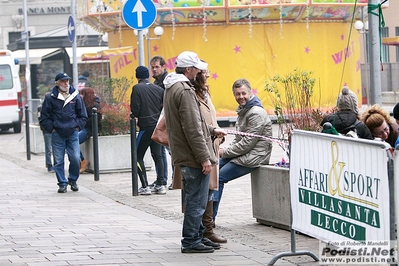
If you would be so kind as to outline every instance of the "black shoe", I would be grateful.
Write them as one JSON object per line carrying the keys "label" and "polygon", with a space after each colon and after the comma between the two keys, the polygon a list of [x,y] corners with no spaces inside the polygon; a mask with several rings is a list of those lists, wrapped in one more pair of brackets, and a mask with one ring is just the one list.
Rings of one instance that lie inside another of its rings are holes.
{"label": "black shoe", "polygon": [[58,193],[66,193],[67,191],[67,186],[65,185],[60,185],[58,191]]}
{"label": "black shoe", "polygon": [[75,192],[80,190],[79,189],[79,188],[76,182],[77,181],[69,181],[70,187],[71,185],[71,190]]}
{"label": "black shoe", "polygon": [[205,237],[203,237],[201,241],[201,243],[207,246],[211,247],[215,249],[220,249],[221,247],[219,243],[216,243]]}
{"label": "black shoe", "polygon": [[207,246],[201,243],[198,244],[192,248],[181,248],[181,253],[212,253],[214,252],[214,248],[209,246]]}

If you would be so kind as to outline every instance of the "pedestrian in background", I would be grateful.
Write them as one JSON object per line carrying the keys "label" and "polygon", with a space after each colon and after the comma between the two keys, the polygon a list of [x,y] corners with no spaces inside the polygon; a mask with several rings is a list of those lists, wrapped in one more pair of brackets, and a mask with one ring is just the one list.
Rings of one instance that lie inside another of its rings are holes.
{"label": "pedestrian in background", "polygon": [[[209,88],[207,81],[210,75],[209,70],[207,69],[198,72],[195,79],[191,80],[194,87],[197,98],[200,104],[200,108],[201,112],[204,117],[206,123],[217,128],[220,126],[217,123],[216,111],[211,99],[210,95]],[[212,169],[210,175],[209,189],[209,193],[207,205],[202,219],[202,222],[205,228],[204,236],[214,242],[219,243],[226,243],[228,240],[214,233],[213,229],[215,225],[213,218],[213,195],[215,191],[218,191],[218,181],[219,169],[218,162],[214,165],[212,165]],[[212,139],[214,152],[218,154],[220,145],[224,140],[224,138],[213,137]]]}
{"label": "pedestrian in background", "polygon": [[[87,116],[86,109],[84,105],[83,100],[79,95],[79,91],[69,84],[70,77],[65,73],[58,73],[55,78],[55,85],[45,97],[42,105],[40,122],[46,132],[52,132],[52,148],[54,160],[54,168],[59,186],[58,193],[63,193],[67,192],[67,186],[70,185],[72,191],[79,191],[77,181],[79,177],[80,163],[80,155],[79,136],[78,132],[84,128],[86,124]],[[66,178],[64,164],[65,153],[67,153],[70,164],[69,169],[68,178]]]}
{"label": "pedestrian in background", "polygon": [[369,107],[362,113],[361,120],[369,129],[373,137],[380,139],[386,142],[391,145],[391,147],[395,148],[395,143],[398,138],[399,133],[398,128],[399,127],[391,118],[388,112],[379,105],[375,103],[373,106]]}
{"label": "pedestrian in background", "polygon": [[202,219],[208,200],[210,172],[217,159],[213,149],[211,135],[224,135],[222,130],[207,124],[201,113],[198,100],[190,80],[194,79],[199,70],[207,70],[207,64],[200,61],[196,53],[187,51],[177,55],[175,73],[168,74],[164,81],[165,89],[164,109],[169,145],[172,155],[173,164],[180,168],[183,178],[183,188],[185,193],[183,198],[184,212],[181,247],[181,253],[210,253],[221,246],[208,239],[203,236],[205,229],[202,223]]}
{"label": "pedestrian in background", "polygon": [[[218,191],[214,193],[213,212],[213,218],[214,222],[217,215],[225,184],[228,182],[250,173],[260,166],[269,164],[272,148],[272,143],[268,140],[263,139],[246,135],[236,135],[234,139],[227,148],[220,148],[219,153],[220,158],[219,163],[219,186]],[[244,79],[238,79],[233,83],[232,90],[235,99],[239,105],[236,111],[238,115],[235,127],[237,131],[269,137],[272,138],[272,123],[270,118],[264,109],[258,97],[252,94],[252,89],[248,80]]]}
{"label": "pedestrian in background", "polygon": [[[168,73],[164,66],[165,66],[165,61],[163,57],[158,55],[151,58],[150,63],[152,73],[152,77],[156,80],[154,80],[154,84],[159,86],[163,89],[165,89],[163,82]],[[168,166],[166,150],[167,148],[170,155],[170,151],[168,147],[162,146],[162,154],[164,165],[164,173],[165,181],[167,184],[168,174]],[[156,185],[156,181],[150,185],[152,187]],[[171,190],[172,189],[172,182],[168,188]],[[173,170],[173,164],[172,166],[172,172]],[[172,174],[172,180],[173,178],[173,172]]]}
{"label": "pedestrian in background", "polygon": [[41,130],[43,134],[45,150],[45,164],[46,168],[49,173],[54,173],[54,170],[52,161],[52,157],[51,138],[51,132],[47,132],[44,127],[40,124],[41,110],[42,106],[40,105],[37,110],[38,114],[39,125]]}
{"label": "pedestrian in background", "polygon": [[[82,144],[92,136],[92,129],[93,125],[92,120],[92,109],[95,107],[98,111],[100,110],[100,106],[96,99],[94,91],[92,88],[84,88],[80,90],[80,94],[83,100],[86,110],[87,115],[88,117],[85,128],[84,128],[80,131],[79,132],[79,144]],[[89,161],[85,159],[81,151],[80,154],[80,173],[81,173],[85,172],[89,164]],[[102,113],[98,112],[97,116],[98,120],[98,130],[102,129],[101,128],[101,114]]]}
{"label": "pedestrian in background", "polygon": [[78,77],[78,89],[80,90],[87,87],[91,87],[91,84],[88,78],[90,75],[90,73],[86,70],[85,70],[81,73],[83,74]]}
{"label": "pedestrian in background", "polygon": [[[130,103],[132,120],[133,119],[137,118],[140,130],[136,140],[137,150],[137,155],[138,173],[142,186],[139,190],[139,195],[151,195],[151,192],[158,194],[166,194],[166,183],[164,175],[164,165],[162,155],[162,145],[159,144],[151,139],[153,133],[162,110],[163,106],[163,102],[164,90],[160,87],[149,82],[149,72],[147,68],[143,66],[138,66],[136,69],[136,77],[139,83],[133,86]],[[152,157],[155,163],[157,177],[156,184],[151,191],[150,187],[149,188],[144,161],[144,157],[148,147],[150,147]]]}
{"label": "pedestrian in background", "polygon": [[373,139],[371,132],[365,124],[359,120],[359,115],[358,102],[356,94],[349,89],[346,85],[342,90],[337,99],[337,112],[333,114],[330,114],[324,117],[320,125],[323,126],[327,122],[331,123],[332,126],[341,134],[346,135],[350,131],[354,131],[359,138],[368,139]]}

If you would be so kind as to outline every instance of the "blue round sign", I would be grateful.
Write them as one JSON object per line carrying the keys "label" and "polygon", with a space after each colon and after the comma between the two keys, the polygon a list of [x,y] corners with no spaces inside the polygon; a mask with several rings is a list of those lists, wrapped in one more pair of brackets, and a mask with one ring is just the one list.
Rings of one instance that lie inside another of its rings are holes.
{"label": "blue round sign", "polygon": [[145,29],[149,27],[153,24],[155,20],[157,15],[157,11],[154,3],[150,0],[129,0],[123,5],[122,15],[123,19],[128,26],[133,29],[140,30]]}
{"label": "blue round sign", "polygon": [[69,16],[67,28],[68,38],[71,43],[74,41],[75,37],[75,25],[74,20],[72,16]]}

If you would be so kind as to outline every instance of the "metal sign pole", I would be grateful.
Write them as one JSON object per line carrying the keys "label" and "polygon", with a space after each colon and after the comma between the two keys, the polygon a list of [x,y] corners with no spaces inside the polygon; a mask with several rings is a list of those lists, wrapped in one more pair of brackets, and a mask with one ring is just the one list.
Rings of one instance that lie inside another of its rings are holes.
{"label": "metal sign pole", "polygon": [[[77,88],[78,84],[78,76],[77,57],[77,53],[76,34],[76,23],[75,25],[76,17],[76,0],[71,0],[71,14],[73,22],[73,32],[72,41],[73,61],[73,84],[74,88]],[[68,27],[70,26],[69,24]]]}
{"label": "metal sign pole", "polygon": [[[31,81],[30,63],[29,56],[29,35],[28,24],[27,9],[26,0],[24,0],[23,3],[24,23],[24,27],[26,35],[25,48],[26,55],[25,76],[27,95],[27,101],[29,113],[24,115],[29,116],[27,121],[32,121],[32,102]],[[24,118],[27,119],[27,117]]]}

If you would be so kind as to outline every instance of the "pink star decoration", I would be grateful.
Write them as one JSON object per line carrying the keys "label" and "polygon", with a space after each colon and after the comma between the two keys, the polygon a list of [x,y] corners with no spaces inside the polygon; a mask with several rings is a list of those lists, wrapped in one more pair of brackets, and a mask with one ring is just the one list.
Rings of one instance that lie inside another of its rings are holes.
{"label": "pink star decoration", "polygon": [[258,91],[257,88],[253,88],[252,90],[252,94],[257,95]]}
{"label": "pink star decoration", "polygon": [[158,51],[159,47],[155,45],[154,47],[153,45],[153,51],[156,52]]}
{"label": "pink star decoration", "polygon": [[310,51],[310,49],[307,45],[307,47],[305,47],[305,53],[307,53],[307,55]]}
{"label": "pink star decoration", "polygon": [[218,77],[217,72],[211,74],[212,78],[212,79],[216,80],[219,76]]}
{"label": "pink star decoration", "polygon": [[235,50],[236,53],[241,52],[240,48],[241,50],[241,47],[236,45],[234,49],[232,50]]}
{"label": "pink star decoration", "polygon": [[342,33],[341,35],[341,40],[344,40],[345,38],[345,37]]}

